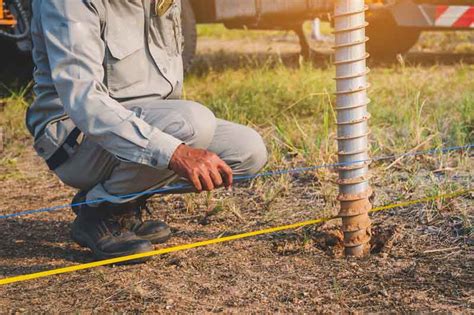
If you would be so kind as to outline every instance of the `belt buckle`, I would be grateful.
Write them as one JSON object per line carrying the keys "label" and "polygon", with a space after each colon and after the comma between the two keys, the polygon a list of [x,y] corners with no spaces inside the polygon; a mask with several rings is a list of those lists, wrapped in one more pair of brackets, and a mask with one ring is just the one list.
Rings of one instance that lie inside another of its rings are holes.
{"label": "belt buckle", "polygon": [[155,16],[162,16],[170,9],[174,2],[174,0],[155,0]]}

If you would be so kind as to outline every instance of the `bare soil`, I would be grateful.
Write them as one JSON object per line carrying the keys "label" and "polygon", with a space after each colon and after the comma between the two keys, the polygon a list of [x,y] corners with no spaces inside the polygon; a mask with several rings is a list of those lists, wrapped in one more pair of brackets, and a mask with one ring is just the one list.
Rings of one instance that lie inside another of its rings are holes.
{"label": "bare soil", "polygon": [[[412,311],[473,312],[473,245],[472,228],[465,223],[473,218],[474,201],[471,195],[443,202],[413,206],[374,215],[373,256],[360,260],[342,258],[341,235],[336,222],[157,257],[144,265],[105,267],[0,287],[0,310],[16,312],[102,312],[106,311],[151,312],[274,312]],[[151,203],[154,217],[165,219],[174,228],[174,238],[166,245],[182,244],[324,216],[335,212],[334,197],[337,188],[331,182],[337,175],[328,170],[317,173],[257,182],[237,188],[234,194],[218,193],[210,197],[173,196],[155,197]],[[68,235],[73,213],[68,209],[58,212],[0,221],[0,275],[4,277],[46,270],[92,260],[88,251],[71,242]],[[5,180],[0,190],[2,214],[53,205],[67,204],[75,192],[64,186],[42,166],[42,162],[30,151],[24,154],[24,163],[17,166],[26,177]],[[374,171],[378,204],[385,204],[396,196],[411,199],[421,196],[419,189],[403,190],[399,183],[407,173],[406,169],[390,171],[390,180],[386,180],[377,166]],[[453,157],[453,164],[458,165],[457,171],[441,175],[437,180],[453,182],[466,187],[472,180],[472,156],[459,165],[458,157]],[[429,170],[418,170],[419,180],[417,187],[431,186]],[[433,161],[423,160],[414,164],[426,165]],[[394,185],[402,192],[394,194]]]}
{"label": "bare soil", "polygon": [[[0,287],[0,312],[56,313],[71,312],[119,312],[208,313],[215,312],[238,313],[276,312],[295,313],[320,312],[410,312],[414,311],[474,313],[474,267],[473,236],[474,196],[470,194],[455,199],[422,204],[373,214],[374,236],[371,257],[364,259],[347,259],[342,256],[341,234],[338,221],[312,227],[160,256],[143,265],[104,267]],[[219,192],[212,195],[159,196],[152,199],[153,217],[164,219],[173,227],[175,237],[167,244],[160,247],[182,244],[336,214],[337,174],[327,169],[308,174],[255,181],[238,187],[234,193]],[[0,221],[0,274],[1,278],[93,261],[89,252],[69,240],[69,226],[74,217],[69,208],[56,212]],[[474,159],[466,153],[442,158],[425,157],[402,160],[386,171],[387,165],[375,164],[373,170],[376,205],[424,197],[427,193],[436,194],[472,186]],[[62,184],[50,173],[32,150],[28,149],[21,154],[15,175],[5,177],[0,186],[0,214],[4,214],[69,203],[75,192]],[[200,48],[205,53],[216,53],[214,44],[212,49]]]}

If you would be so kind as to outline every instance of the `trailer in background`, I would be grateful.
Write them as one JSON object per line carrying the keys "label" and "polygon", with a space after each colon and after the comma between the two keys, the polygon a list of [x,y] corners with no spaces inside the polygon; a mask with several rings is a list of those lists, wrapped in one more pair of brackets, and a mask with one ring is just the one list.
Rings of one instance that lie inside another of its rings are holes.
{"label": "trailer in background", "polygon": [[[304,21],[318,18],[332,23],[334,0],[181,0],[183,7],[182,17],[185,40],[184,60],[185,66],[189,66],[195,56],[197,37],[196,25],[200,23],[222,23],[229,29],[240,28],[266,30],[293,30],[299,36],[303,55],[309,55],[310,49],[308,39],[303,30]],[[431,30],[441,31],[446,30],[474,30],[474,0],[366,0],[368,25],[367,34],[370,39],[367,45],[372,58],[381,59],[392,59],[398,54],[403,54],[416,44],[422,31]],[[19,64],[28,64],[27,58],[21,56],[21,52],[27,53],[32,49],[28,34],[29,30],[28,23],[30,16],[30,0],[0,0],[0,31],[1,59],[0,68],[5,64],[20,59]]]}
{"label": "trailer in background", "polygon": [[[474,0],[366,0],[368,24],[367,33],[369,38],[368,49],[373,58],[393,58],[398,54],[406,53],[416,44],[422,31],[434,30],[438,31],[449,30],[474,30]],[[197,23],[222,23],[230,29],[237,28],[279,30],[293,30],[300,38],[303,54],[307,54],[309,50],[308,40],[304,34],[302,26],[305,21],[317,18],[327,21],[332,22],[332,12],[335,0],[193,0],[189,0],[193,9]]]}

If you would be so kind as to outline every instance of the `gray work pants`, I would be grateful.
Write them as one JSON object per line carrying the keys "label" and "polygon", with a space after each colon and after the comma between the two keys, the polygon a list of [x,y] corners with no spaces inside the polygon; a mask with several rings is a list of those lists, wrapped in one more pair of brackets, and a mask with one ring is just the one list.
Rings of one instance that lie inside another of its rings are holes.
{"label": "gray work pants", "polygon": [[[209,109],[195,102],[180,100],[163,100],[151,98],[123,102],[122,105],[135,111],[143,120],[164,132],[172,135],[192,147],[206,149],[215,153],[231,167],[235,175],[251,175],[256,173],[263,167],[267,160],[267,152],[261,136],[254,130],[248,127],[216,118]],[[140,193],[161,188],[179,180],[178,176],[170,170],[160,170],[144,165],[125,161],[113,155],[86,137],[75,150],[69,160],[54,171],[66,185],[88,192],[87,201],[103,199],[116,203],[124,203],[135,198],[120,198],[119,196]]]}

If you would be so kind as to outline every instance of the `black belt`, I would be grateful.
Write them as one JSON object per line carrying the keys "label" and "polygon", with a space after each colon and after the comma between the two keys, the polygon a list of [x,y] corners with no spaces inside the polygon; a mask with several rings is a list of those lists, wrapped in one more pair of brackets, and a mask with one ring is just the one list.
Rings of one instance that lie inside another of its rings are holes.
{"label": "black belt", "polygon": [[81,131],[77,128],[75,128],[68,136],[65,141],[64,143],[50,158],[46,160],[46,162],[50,170],[54,170],[56,169],[68,160],[70,156],[69,156],[68,152],[64,149],[64,145],[68,144],[67,145],[72,148],[78,145],[77,139],[78,139],[81,133]]}

